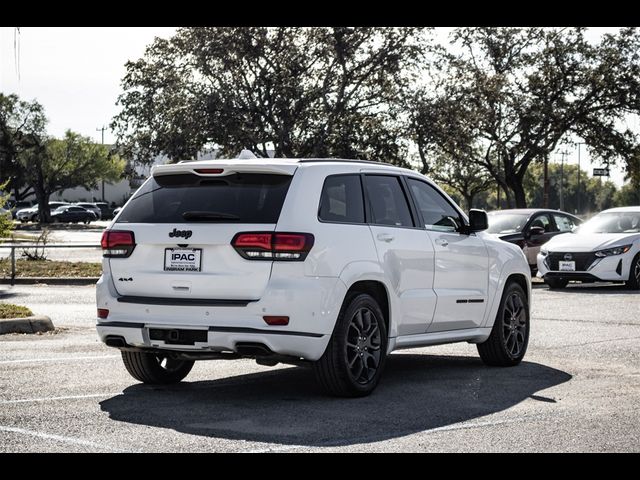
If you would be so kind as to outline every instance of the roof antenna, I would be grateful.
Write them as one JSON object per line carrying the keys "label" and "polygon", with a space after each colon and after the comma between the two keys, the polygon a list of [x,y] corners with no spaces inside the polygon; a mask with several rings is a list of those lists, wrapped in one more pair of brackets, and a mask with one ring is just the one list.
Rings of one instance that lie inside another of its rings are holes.
{"label": "roof antenna", "polygon": [[247,149],[243,149],[237,157],[239,159],[255,159],[257,158],[253,153],[252,151]]}

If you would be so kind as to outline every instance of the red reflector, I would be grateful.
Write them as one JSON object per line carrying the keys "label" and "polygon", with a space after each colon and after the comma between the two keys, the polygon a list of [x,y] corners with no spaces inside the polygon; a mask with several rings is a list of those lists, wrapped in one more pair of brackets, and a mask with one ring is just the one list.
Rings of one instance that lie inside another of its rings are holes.
{"label": "red reflector", "polygon": [[109,311],[108,309],[97,308],[97,314],[98,318],[105,319],[108,317]]}
{"label": "red reflector", "polygon": [[280,234],[275,234],[273,249],[277,251],[300,251],[305,250],[306,240],[306,235],[302,234]]}
{"label": "red reflector", "polygon": [[131,246],[135,244],[133,232],[129,231],[119,231],[105,230],[102,235],[101,241],[101,245],[103,249],[107,249],[112,248],[118,246]]}
{"label": "red reflector", "polygon": [[287,316],[263,316],[264,321],[269,325],[288,325],[289,323],[289,317]]}
{"label": "red reflector", "polygon": [[244,233],[237,236],[232,243],[234,247],[248,248],[246,247],[260,248],[266,250],[271,250],[272,233]]}
{"label": "red reflector", "polygon": [[205,168],[201,169],[195,169],[195,172],[201,174],[218,174],[223,173],[224,170],[219,168]]}

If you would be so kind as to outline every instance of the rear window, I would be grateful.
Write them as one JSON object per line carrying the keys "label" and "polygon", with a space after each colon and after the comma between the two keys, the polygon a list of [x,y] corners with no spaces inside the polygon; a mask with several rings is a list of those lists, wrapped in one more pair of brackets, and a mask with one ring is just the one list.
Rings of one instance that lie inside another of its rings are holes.
{"label": "rear window", "polygon": [[213,178],[189,174],[164,175],[150,178],[140,188],[122,211],[118,219],[118,223],[190,223],[195,222],[236,223],[277,223],[292,177],[287,175],[248,173],[236,173],[236,174]]}

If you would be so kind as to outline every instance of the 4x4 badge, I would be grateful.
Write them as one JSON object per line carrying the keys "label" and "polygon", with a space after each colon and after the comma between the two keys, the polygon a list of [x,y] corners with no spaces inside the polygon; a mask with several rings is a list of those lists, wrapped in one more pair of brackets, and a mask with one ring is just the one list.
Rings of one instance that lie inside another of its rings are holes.
{"label": "4x4 badge", "polygon": [[174,227],[173,231],[169,232],[169,237],[182,237],[186,239],[190,238],[192,235],[192,231],[190,230],[178,230]]}

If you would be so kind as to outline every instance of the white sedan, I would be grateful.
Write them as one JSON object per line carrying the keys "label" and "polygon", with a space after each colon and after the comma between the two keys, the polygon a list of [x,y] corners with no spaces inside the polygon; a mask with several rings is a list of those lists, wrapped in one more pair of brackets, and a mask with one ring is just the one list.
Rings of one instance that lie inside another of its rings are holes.
{"label": "white sedan", "polygon": [[624,281],[631,289],[640,289],[640,206],[609,209],[601,212],[572,232],[556,236],[542,247],[537,257],[538,274],[550,288],[564,288],[570,280],[586,282],[603,281]]}

